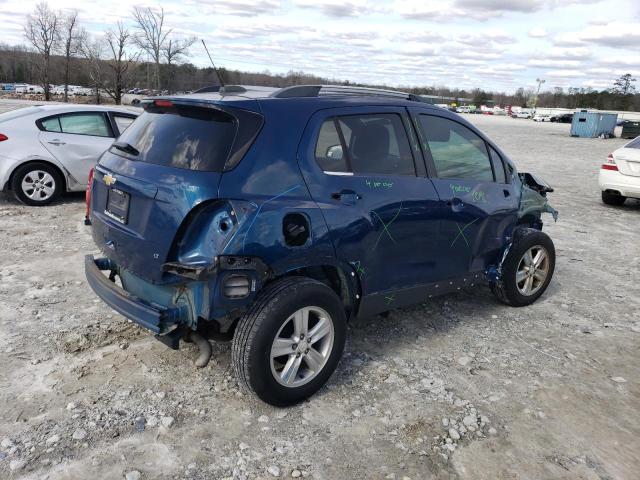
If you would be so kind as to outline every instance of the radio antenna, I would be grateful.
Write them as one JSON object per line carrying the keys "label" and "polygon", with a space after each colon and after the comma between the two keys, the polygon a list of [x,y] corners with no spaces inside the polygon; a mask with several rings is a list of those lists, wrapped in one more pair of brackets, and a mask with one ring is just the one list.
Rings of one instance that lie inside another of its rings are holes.
{"label": "radio antenna", "polygon": [[211,56],[205,43],[203,39],[201,39],[201,41],[209,58],[214,70],[215,71],[221,86],[223,89],[225,87],[223,79],[221,74],[216,67]]}

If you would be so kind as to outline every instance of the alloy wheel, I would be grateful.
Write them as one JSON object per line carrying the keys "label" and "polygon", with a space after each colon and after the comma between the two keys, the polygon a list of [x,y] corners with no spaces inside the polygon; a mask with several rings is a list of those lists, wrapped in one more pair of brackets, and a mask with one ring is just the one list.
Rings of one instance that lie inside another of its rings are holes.
{"label": "alloy wheel", "polygon": [[299,387],[313,380],[322,370],[326,364],[331,354],[335,336],[333,321],[330,315],[322,308],[313,306],[301,308],[284,321],[273,341],[270,354],[271,370],[277,382],[287,387]]}
{"label": "alloy wheel", "polygon": [[47,200],[55,193],[56,187],[55,180],[51,174],[42,170],[33,170],[24,175],[21,185],[23,193],[29,198],[35,201],[42,201]]}
{"label": "alloy wheel", "polygon": [[520,261],[516,273],[516,282],[518,290],[522,295],[529,296],[534,295],[544,284],[547,278],[549,270],[549,255],[546,249],[539,244],[530,248],[525,252]]}

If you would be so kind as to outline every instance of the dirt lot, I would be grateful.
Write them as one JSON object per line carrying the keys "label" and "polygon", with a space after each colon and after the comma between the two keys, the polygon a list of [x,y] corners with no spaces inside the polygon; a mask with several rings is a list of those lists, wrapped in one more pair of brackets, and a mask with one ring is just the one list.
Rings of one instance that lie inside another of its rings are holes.
{"label": "dirt lot", "polygon": [[326,388],[308,402],[290,409],[275,409],[239,392],[231,373],[229,344],[214,345],[214,360],[203,371],[193,368],[194,347],[172,351],[95,299],[83,276],[83,254],[96,252],[87,227],[82,226],[83,196],[70,196],[50,208],[28,208],[3,195],[0,202],[0,478],[47,479],[192,479],[302,477],[321,479],[358,478],[385,479],[637,479],[640,460],[640,288],[637,273],[640,268],[640,202],[630,202],[618,209],[601,204],[596,180],[599,163],[624,141],[569,138],[569,125],[541,124],[502,117],[468,116],[509,153],[523,171],[535,171],[557,188],[550,201],[561,213],[556,225],[548,216],[546,230],[555,240],[558,258],[556,274],[546,294],[533,306],[515,310],[497,303],[485,287],[351,324],[346,355]]}

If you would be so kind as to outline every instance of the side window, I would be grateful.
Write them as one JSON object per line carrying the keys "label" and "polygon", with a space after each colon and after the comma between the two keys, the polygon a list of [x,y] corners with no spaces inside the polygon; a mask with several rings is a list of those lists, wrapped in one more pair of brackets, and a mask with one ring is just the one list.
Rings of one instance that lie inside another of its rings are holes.
{"label": "side window", "polygon": [[338,122],[347,148],[347,155],[354,173],[390,175],[416,175],[415,168],[410,146],[402,119],[398,114],[372,114],[368,115],[341,116]]}
{"label": "side window", "polygon": [[74,113],[76,114],[62,115],[60,118],[60,124],[63,133],[89,135],[93,136],[108,137],[111,135],[104,115],[97,113]]}
{"label": "side window", "polygon": [[42,121],[41,124],[42,128],[46,131],[53,132],[61,132],[60,122],[59,121],[59,117],[53,117]]}
{"label": "side window", "polygon": [[317,140],[315,154],[316,160],[319,166],[326,172],[349,172],[340,138],[336,127],[334,119],[328,119],[322,125]]}
{"label": "side window", "polygon": [[120,134],[122,134],[129,126],[135,119],[135,118],[124,116],[114,115],[114,117],[113,117]]}
{"label": "side window", "polygon": [[505,166],[503,162],[501,157],[496,150],[489,146],[489,150],[492,163],[496,178],[499,183],[510,183],[509,177],[505,170]]}
{"label": "side window", "polygon": [[425,147],[430,151],[435,165],[438,178],[445,178],[482,181],[494,181],[492,168],[485,142],[477,135],[466,127],[454,121],[441,117],[426,115],[419,115],[419,122],[420,128],[426,141]]}

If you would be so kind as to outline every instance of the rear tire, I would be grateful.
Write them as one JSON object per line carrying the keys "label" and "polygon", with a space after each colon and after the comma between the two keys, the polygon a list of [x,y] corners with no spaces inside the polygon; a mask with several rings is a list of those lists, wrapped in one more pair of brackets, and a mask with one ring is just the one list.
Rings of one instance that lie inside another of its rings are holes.
{"label": "rear tire", "polygon": [[259,294],[248,312],[240,319],[235,332],[232,345],[232,359],[237,381],[247,390],[255,394],[265,402],[275,406],[284,406],[297,403],[312,395],[325,384],[334,371],[343,352],[346,336],[346,315],[340,298],[327,285],[306,277],[289,277],[275,281]]}
{"label": "rear tire", "polygon": [[544,293],[550,282],[555,268],[555,247],[550,237],[541,231],[530,228],[521,228],[516,231],[513,244],[503,262],[501,279],[490,284],[491,290],[500,301],[511,306],[520,307],[532,304]]}
{"label": "rear tire", "polygon": [[15,197],[19,201],[30,206],[42,206],[47,205],[59,198],[63,190],[64,184],[64,180],[56,168],[44,162],[33,162],[18,167],[12,176],[11,187]]}
{"label": "rear tire", "polygon": [[602,190],[602,200],[604,204],[615,206],[620,206],[624,204],[626,197],[619,195],[613,194]]}

